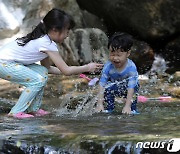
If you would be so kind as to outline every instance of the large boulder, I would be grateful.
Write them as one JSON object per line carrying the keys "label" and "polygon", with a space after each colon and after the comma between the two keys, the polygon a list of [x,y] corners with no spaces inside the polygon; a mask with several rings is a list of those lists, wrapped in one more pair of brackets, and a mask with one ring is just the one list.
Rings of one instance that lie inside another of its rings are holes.
{"label": "large boulder", "polygon": [[164,39],[180,31],[179,27],[180,25],[180,4],[179,0],[158,0],[154,1],[144,0],[115,0],[111,1],[107,0],[76,0],[81,8],[86,10],[96,15],[100,18],[104,19],[109,31],[126,31],[135,35],[139,36],[143,40],[159,40]]}
{"label": "large boulder", "polygon": [[98,62],[102,62],[103,63],[107,60],[108,56],[108,51],[107,47],[108,39],[106,35],[102,30],[95,28],[88,28],[84,29],[77,29],[70,33],[69,37],[66,39],[60,48],[61,55],[62,55],[67,64],[72,65],[80,65],[88,63],[92,61]]}

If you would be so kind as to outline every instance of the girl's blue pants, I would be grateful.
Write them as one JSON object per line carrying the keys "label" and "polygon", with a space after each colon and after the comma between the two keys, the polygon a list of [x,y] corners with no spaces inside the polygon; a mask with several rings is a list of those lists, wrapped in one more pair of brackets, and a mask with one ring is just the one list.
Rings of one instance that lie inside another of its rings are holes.
{"label": "girl's blue pants", "polygon": [[0,61],[0,78],[22,85],[26,87],[23,91],[14,107],[11,109],[10,114],[15,114],[21,112],[35,112],[40,109],[40,108],[42,101],[43,94],[44,88],[47,83],[48,77],[48,70],[44,66],[36,64],[25,65],[18,63],[14,62],[10,62]]}
{"label": "girl's blue pants", "polygon": [[[109,111],[113,111],[115,107],[114,100],[115,102],[115,97],[121,97],[126,98],[127,96],[127,82],[122,82],[120,83],[114,83],[107,86],[106,86],[104,94],[104,98],[106,103],[107,103],[107,110]],[[131,105],[131,109],[132,111],[135,110],[136,112],[137,97],[138,93],[139,85],[137,85],[134,90],[135,90],[134,96],[133,97],[133,101]]]}

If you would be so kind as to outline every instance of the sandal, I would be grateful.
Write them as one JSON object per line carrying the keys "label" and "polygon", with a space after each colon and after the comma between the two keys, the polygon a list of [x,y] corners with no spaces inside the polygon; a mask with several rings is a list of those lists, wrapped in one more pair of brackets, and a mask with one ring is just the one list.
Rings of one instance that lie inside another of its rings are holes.
{"label": "sandal", "polygon": [[43,116],[51,113],[42,109],[39,109],[38,111],[34,113],[34,116]]}
{"label": "sandal", "polygon": [[22,119],[26,118],[30,118],[35,117],[33,115],[22,112],[18,112],[20,113],[13,114],[14,119],[15,118]]}

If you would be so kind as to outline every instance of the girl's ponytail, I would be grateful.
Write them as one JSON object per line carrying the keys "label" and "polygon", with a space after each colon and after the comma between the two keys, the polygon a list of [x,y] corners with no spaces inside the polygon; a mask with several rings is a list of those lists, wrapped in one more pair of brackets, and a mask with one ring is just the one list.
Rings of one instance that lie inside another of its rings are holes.
{"label": "girl's ponytail", "polygon": [[17,39],[18,40],[17,44],[18,42],[18,45],[23,46],[27,44],[25,43],[28,43],[30,41],[38,38],[45,35],[46,34],[47,34],[46,28],[42,19],[41,22],[35,27],[31,33],[29,33],[25,36]]}

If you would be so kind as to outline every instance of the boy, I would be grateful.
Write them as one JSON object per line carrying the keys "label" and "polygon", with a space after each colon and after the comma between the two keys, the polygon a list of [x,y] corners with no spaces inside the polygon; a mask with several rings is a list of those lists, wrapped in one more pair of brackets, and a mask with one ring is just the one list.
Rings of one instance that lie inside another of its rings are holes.
{"label": "boy", "polygon": [[[96,110],[97,112],[101,112],[100,111],[109,113],[113,111],[115,107],[114,104],[115,96],[120,96],[125,98],[125,105],[123,108],[122,113],[129,114],[139,114],[136,109],[137,98],[138,86],[139,88],[138,79],[138,73],[135,65],[133,61],[129,59],[128,58],[130,54],[130,50],[133,44],[133,40],[131,35],[124,33],[120,33],[118,32],[113,35],[109,40],[108,44],[108,48],[110,52],[109,56],[109,60],[104,66],[100,80],[99,84],[99,88],[98,99]],[[107,108],[108,109],[104,110],[103,102],[104,100],[107,104]]]}

